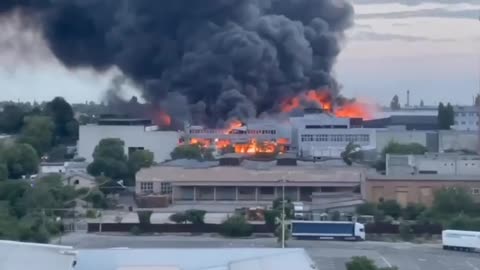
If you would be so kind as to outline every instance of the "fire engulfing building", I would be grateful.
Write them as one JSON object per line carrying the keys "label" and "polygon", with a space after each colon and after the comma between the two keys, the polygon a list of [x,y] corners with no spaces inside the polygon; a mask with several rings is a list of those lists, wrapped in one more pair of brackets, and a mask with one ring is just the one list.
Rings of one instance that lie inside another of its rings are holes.
{"label": "fire engulfing building", "polygon": [[294,116],[284,119],[257,119],[248,121],[244,123],[237,121],[232,122],[228,128],[220,129],[210,129],[199,126],[186,126],[183,142],[193,144],[198,143],[205,147],[210,147],[218,153],[233,152],[239,154],[280,153],[291,152],[303,158],[319,158],[323,157],[338,158],[350,142],[357,144],[368,151],[376,148],[376,130],[361,128],[361,119],[351,118],[342,118],[319,109],[305,111],[301,116]]}

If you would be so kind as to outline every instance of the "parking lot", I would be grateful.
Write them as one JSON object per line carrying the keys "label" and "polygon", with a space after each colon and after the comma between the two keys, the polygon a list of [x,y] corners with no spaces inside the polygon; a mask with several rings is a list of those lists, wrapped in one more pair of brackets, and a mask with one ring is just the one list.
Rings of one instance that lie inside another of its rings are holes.
{"label": "parking lot", "polygon": [[[480,253],[466,253],[442,250],[440,245],[421,245],[406,243],[358,242],[310,241],[300,241],[292,240],[288,242],[288,247],[304,247],[317,264],[320,270],[345,270],[345,264],[352,256],[366,256],[376,261],[379,266],[397,266],[401,270],[480,270]],[[107,235],[87,234],[71,234],[61,238],[61,244],[70,245],[80,249],[121,247],[138,248],[199,248],[260,247],[277,247],[276,239],[268,238],[244,239],[240,240],[226,239],[214,236],[185,236],[178,235],[150,236]]]}

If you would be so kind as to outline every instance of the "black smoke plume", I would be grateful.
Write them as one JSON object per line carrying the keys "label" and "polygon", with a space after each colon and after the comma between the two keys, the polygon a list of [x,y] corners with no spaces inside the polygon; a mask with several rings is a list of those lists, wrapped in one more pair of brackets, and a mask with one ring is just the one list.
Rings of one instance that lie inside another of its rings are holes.
{"label": "black smoke plume", "polygon": [[87,67],[102,71],[116,66],[143,91],[144,98],[155,107],[162,106],[178,121],[187,120],[215,126],[233,118],[246,119],[277,110],[283,99],[309,89],[328,87],[336,96],[337,84],[331,75],[332,67],[339,52],[344,31],[352,24],[353,8],[346,0],[0,0],[0,16],[7,16],[14,12],[21,14],[25,20],[39,28],[53,54],[68,68]]}

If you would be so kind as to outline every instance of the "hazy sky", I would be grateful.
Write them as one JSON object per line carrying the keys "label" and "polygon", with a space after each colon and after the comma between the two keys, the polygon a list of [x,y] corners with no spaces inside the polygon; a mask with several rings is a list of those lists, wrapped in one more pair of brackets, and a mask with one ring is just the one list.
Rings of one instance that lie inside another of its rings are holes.
{"label": "hazy sky", "polygon": [[[347,34],[347,38],[335,69],[336,76],[343,87],[342,94],[351,97],[362,97],[384,104],[388,103],[395,94],[399,94],[404,104],[406,90],[411,90],[413,104],[418,104],[422,100],[427,104],[435,104],[441,101],[449,101],[458,104],[470,104],[474,95],[480,91],[480,0],[440,0],[428,2],[417,0],[354,0],[356,16],[355,25]],[[20,44],[11,42],[9,36],[15,36],[18,42],[18,33],[0,22],[0,30],[2,34],[0,41],[0,100],[39,100],[50,99],[56,96],[63,96],[72,102],[83,102],[87,100],[99,100],[116,72],[114,69],[106,74],[95,74],[87,70],[75,71],[65,70],[49,53],[47,49],[41,46],[32,46],[39,37],[33,32],[22,32]]]}

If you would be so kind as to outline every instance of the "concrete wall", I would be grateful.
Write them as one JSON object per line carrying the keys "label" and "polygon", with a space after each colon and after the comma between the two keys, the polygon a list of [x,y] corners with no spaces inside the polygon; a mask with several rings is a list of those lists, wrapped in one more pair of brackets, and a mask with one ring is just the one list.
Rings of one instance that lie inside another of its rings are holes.
{"label": "concrete wall", "polygon": [[472,192],[474,199],[478,202],[480,202],[480,194],[474,194],[474,189],[480,189],[480,175],[478,181],[443,181],[423,180],[407,181],[385,180],[367,180],[365,186],[366,200],[370,202],[378,202],[380,198],[387,200],[395,200],[404,205],[408,203],[422,203],[430,206],[433,201],[435,191],[443,187],[463,187]]}
{"label": "concrete wall", "polygon": [[447,150],[462,150],[466,149],[469,150],[478,151],[479,147],[479,133],[474,131],[439,131],[439,152],[443,152]]}
{"label": "concrete wall", "polygon": [[145,127],[141,126],[109,126],[87,125],[82,125],[79,130],[78,155],[85,158],[90,162],[94,159],[92,156],[94,149],[102,139],[109,138],[117,138],[123,140],[125,143],[125,153],[128,154],[128,147],[141,147],[154,153],[154,158],[156,162],[162,162],[170,158],[170,153],[178,144],[179,136],[178,132],[172,131],[145,131]]}

